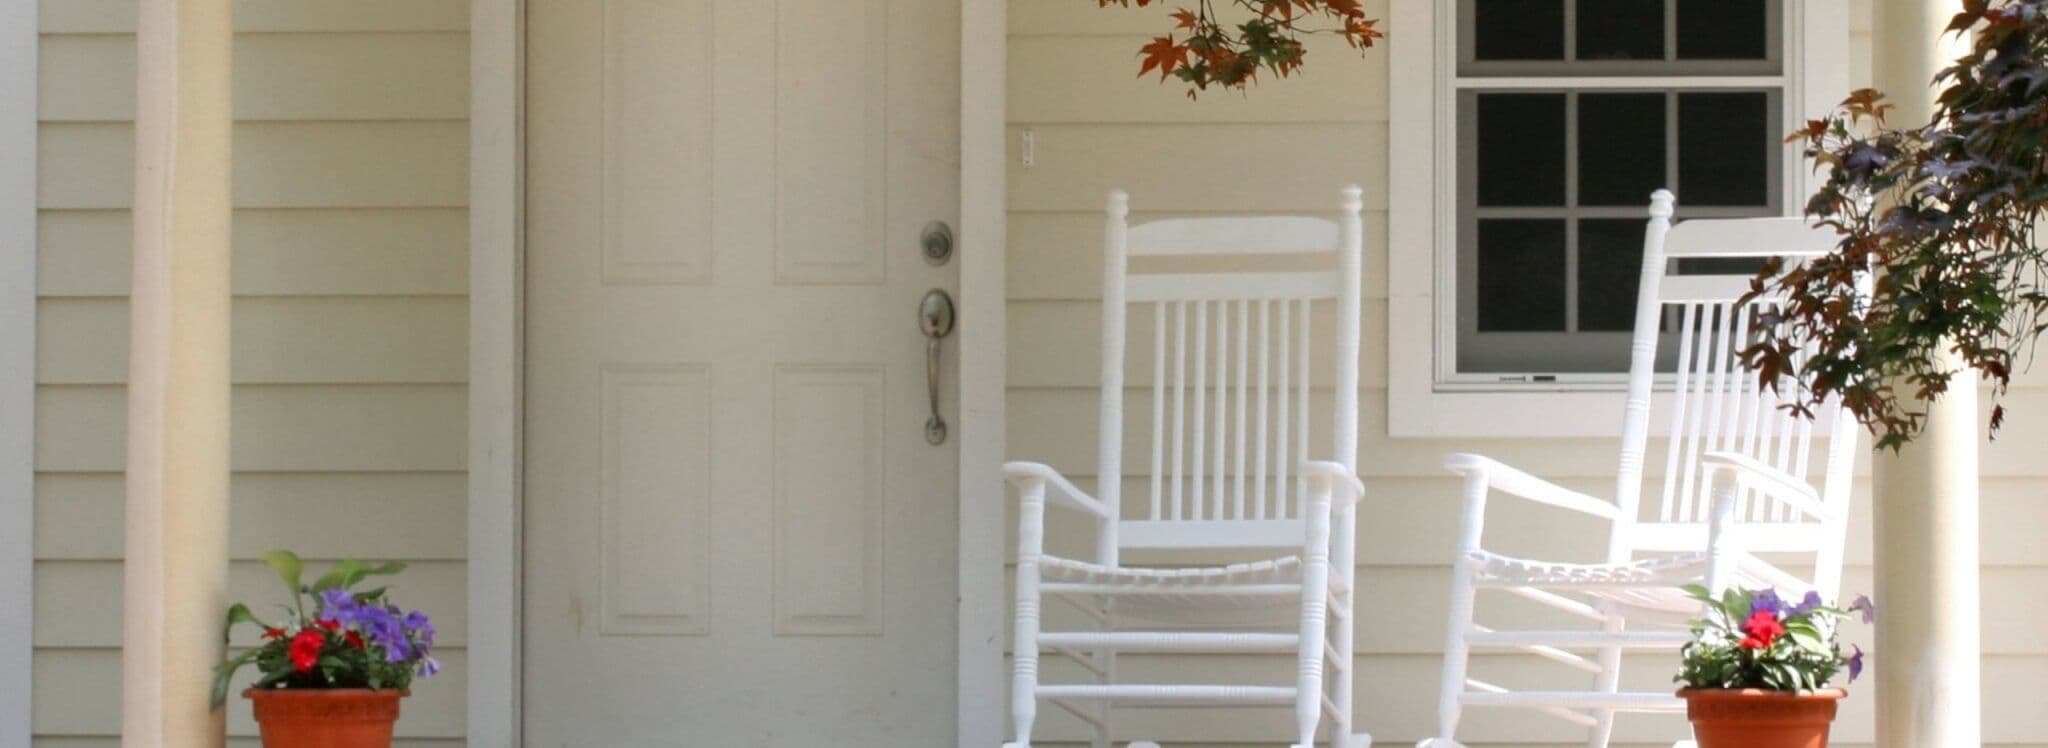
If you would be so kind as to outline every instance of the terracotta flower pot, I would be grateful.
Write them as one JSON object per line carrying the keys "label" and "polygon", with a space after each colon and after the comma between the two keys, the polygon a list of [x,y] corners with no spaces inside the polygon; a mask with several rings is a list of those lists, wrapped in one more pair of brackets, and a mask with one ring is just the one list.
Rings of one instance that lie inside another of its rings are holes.
{"label": "terracotta flower pot", "polygon": [[341,689],[249,689],[243,694],[253,702],[255,720],[259,723],[264,748],[389,748],[393,740],[393,729],[400,712],[400,700],[407,692],[395,690]]}
{"label": "terracotta flower pot", "polygon": [[1688,718],[1692,723],[1699,748],[1826,748],[1839,700],[1847,696],[1843,690],[1831,689],[1802,693],[1744,689],[1689,689],[1678,691],[1688,702]]}

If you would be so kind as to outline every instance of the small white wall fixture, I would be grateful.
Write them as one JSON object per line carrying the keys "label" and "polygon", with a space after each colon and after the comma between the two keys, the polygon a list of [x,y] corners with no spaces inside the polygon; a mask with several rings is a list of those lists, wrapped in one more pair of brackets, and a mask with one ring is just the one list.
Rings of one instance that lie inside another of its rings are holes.
{"label": "small white wall fixture", "polygon": [[0,0],[0,748],[26,748],[30,745],[33,640],[35,327],[36,322],[38,6],[37,0]]}

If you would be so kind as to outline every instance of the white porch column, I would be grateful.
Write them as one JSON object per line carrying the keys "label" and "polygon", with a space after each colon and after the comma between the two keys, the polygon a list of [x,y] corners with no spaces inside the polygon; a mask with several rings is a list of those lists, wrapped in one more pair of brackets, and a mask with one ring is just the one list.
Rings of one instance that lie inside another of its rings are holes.
{"label": "white porch column", "polygon": [[230,104],[232,39],[230,0],[142,0],[138,39],[131,355],[128,391],[123,670],[123,740],[125,746],[181,748],[224,744],[224,722],[208,705],[211,668],[220,658],[226,580],[229,465],[230,160],[232,119]]}
{"label": "white porch column", "polygon": [[[1877,683],[1877,744],[1884,748],[1979,745],[1981,728],[1978,537],[1978,465],[1979,425],[1977,378],[1965,370],[1940,401],[1929,405],[1927,430],[1898,454],[1880,451],[1875,460],[1876,599],[1879,613],[1874,664]],[[1919,125],[1931,115],[1936,91],[1930,85],[1936,72],[1967,51],[1968,39],[1941,33],[1961,5],[1961,0],[1878,0],[1876,36],[1875,84],[1896,103],[1892,125]],[[1950,354],[1947,368],[1962,370],[1961,361]]]}

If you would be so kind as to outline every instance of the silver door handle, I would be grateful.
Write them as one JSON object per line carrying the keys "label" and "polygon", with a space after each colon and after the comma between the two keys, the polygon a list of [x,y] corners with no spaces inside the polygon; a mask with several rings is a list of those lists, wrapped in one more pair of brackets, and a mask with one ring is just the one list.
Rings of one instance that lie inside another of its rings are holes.
{"label": "silver door handle", "polygon": [[930,414],[925,426],[925,435],[928,443],[934,445],[944,444],[949,430],[940,409],[941,340],[952,332],[955,321],[955,307],[949,294],[943,289],[934,288],[924,295],[918,309],[920,330],[927,339],[927,371]]}

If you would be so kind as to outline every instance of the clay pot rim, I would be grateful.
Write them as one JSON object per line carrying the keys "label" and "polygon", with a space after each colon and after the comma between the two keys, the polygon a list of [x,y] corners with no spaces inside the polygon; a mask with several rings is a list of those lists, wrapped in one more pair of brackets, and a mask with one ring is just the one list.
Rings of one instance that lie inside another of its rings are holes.
{"label": "clay pot rim", "polygon": [[1735,689],[1709,688],[1693,688],[1689,687],[1678,690],[1677,695],[1684,698],[1719,698],[1723,699],[1746,698],[1794,699],[1801,700],[1839,700],[1847,697],[1848,691],[1840,688],[1827,688],[1810,691],[1787,691],[1755,688]]}
{"label": "clay pot rim", "polygon": [[309,698],[343,696],[362,698],[404,698],[410,695],[410,689],[327,688],[249,688],[242,692],[243,696],[250,699],[263,698]]}

